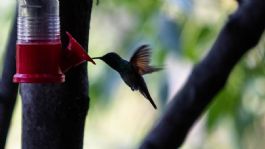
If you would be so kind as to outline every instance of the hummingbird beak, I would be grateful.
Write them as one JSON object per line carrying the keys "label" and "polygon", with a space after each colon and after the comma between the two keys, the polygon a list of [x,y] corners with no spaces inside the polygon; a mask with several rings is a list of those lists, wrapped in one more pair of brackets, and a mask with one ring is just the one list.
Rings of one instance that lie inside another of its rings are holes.
{"label": "hummingbird beak", "polygon": [[91,59],[101,59],[103,57],[94,57]]}

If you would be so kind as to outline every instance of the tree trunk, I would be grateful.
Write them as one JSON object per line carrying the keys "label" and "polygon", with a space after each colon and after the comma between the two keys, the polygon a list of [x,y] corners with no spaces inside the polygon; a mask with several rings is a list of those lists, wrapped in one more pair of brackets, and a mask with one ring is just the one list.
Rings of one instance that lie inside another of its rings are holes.
{"label": "tree trunk", "polygon": [[173,149],[181,146],[188,132],[193,124],[207,107],[214,97],[224,86],[227,79],[233,68],[243,55],[251,48],[257,44],[265,28],[265,0],[241,0],[237,11],[231,16],[226,24],[223,28],[213,46],[208,54],[199,64],[195,66],[185,84],[169,105],[165,113],[157,124],[145,139],[140,148],[143,149],[159,149],[163,148],[168,149]]}
{"label": "tree trunk", "polygon": [[[62,84],[35,84],[21,83],[21,89],[23,114],[22,147],[24,149],[64,149],[68,148],[75,149],[81,149],[83,145],[84,124],[89,105],[88,88],[87,66],[86,62],[70,70],[66,74],[66,82]],[[64,48],[67,43],[65,33],[68,30],[87,51],[89,27],[92,4],[92,0],[85,0],[79,1],[69,0],[65,0],[60,2],[60,17],[62,41]]]}

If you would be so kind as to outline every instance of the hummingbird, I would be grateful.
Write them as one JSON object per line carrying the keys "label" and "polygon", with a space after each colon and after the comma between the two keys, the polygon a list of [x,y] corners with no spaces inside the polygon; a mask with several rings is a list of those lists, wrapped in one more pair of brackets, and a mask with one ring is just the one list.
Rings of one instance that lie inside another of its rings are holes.
{"label": "hummingbird", "polygon": [[108,53],[101,57],[95,57],[91,59],[99,59],[103,61],[113,69],[117,71],[120,75],[124,82],[130,87],[132,91],[139,90],[142,95],[147,99],[148,99],[154,108],[157,109],[157,107],[155,103],[150,95],[146,84],[142,75],[148,74],[154,72],[161,70],[161,68],[154,67],[149,65],[151,52],[151,48],[147,45],[143,45],[139,47],[138,47],[132,56],[129,61],[126,60],[122,58],[116,53],[114,52]]}

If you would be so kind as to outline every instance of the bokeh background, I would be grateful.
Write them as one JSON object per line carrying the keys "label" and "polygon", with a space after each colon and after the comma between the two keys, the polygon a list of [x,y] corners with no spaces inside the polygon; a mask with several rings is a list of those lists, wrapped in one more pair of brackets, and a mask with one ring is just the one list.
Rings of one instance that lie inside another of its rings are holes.
{"label": "bokeh background", "polygon": [[[130,88],[122,82],[119,75],[102,62],[98,60],[96,66],[88,64],[90,87],[90,109],[86,121],[84,141],[84,149],[133,149],[138,147],[142,140],[163,113],[167,105],[184,83],[194,65],[200,61],[209,50],[222,26],[226,21],[228,17],[237,7],[235,0],[156,0],[150,1],[136,0],[100,0],[99,5],[93,7],[90,30],[89,51],[90,56],[100,56],[108,52],[115,51],[128,60],[140,44],[149,44],[152,48],[152,64],[164,67],[163,71],[144,76],[150,93],[158,106],[158,110],[154,110],[149,102],[137,92],[132,92]],[[241,62],[236,66],[225,87],[218,95],[203,116],[197,121],[181,149],[263,149],[265,145],[265,81],[264,54],[265,42],[264,37],[256,48],[245,55]],[[1,0],[0,5],[0,72],[2,71],[4,54],[7,41],[14,15],[15,1]],[[19,96],[15,110],[7,143],[7,149],[21,149],[21,100]]]}

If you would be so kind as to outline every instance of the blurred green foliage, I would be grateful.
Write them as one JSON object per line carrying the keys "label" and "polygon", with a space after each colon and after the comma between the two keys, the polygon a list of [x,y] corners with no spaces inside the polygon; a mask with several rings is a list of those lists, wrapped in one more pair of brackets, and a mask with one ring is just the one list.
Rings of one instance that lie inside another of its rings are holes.
{"label": "blurred green foliage", "polygon": [[14,7],[14,2],[10,2],[4,1],[4,3],[0,4],[0,74],[2,71],[3,67],[2,65],[4,57],[4,53],[6,45],[8,38],[8,36],[13,19],[12,21],[12,19],[14,15],[14,10],[13,12],[15,5]]}
{"label": "blurred green foliage", "polygon": [[[145,76],[146,83],[152,96],[159,107],[159,111],[154,111],[148,101],[143,98],[139,93],[133,92],[123,83],[118,74],[99,60],[96,66],[88,64],[90,87],[90,110],[87,118],[84,142],[84,148],[103,149],[103,148],[128,149],[137,147],[148,131],[163,112],[168,102],[184,83],[193,65],[199,62],[209,50],[222,26],[226,22],[228,15],[237,8],[236,1],[224,0],[213,1],[209,0],[154,0],[150,1],[134,0],[115,0],[105,1],[101,0],[99,5],[93,8],[91,23],[89,45],[89,55],[94,56],[100,56],[112,51],[119,53],[124,59],[129,59],[136,47],[144,43],[150,44],[153,49],[151,64],[164,67],[163,71]],[[235,149],[262,149],[265,145],[264,141],[265,135],[265,119],[264,115],[265,97],[265,91],[264,46],[265,40],[263,37],[260,44],[244,56],[239,64],[235,67],[224,88],[210,105],[206,113],[198,122],[183,145],[183,149],[212,149]],[[1,63],[15,4],[5,1],[9,5],[5,5],[5,9],[0,9],[0,51]],[[8,148],[17,148],[19,144],[14,147],[14,143],[20,135],[20,131],[11,131]],[[21,114],[20,104],[13,121],[21,121],[17,117]],[[12,130],[20,128],[20,124],[16,122],[12,124]],[[4,8],[3,3],[0,7]]]}

